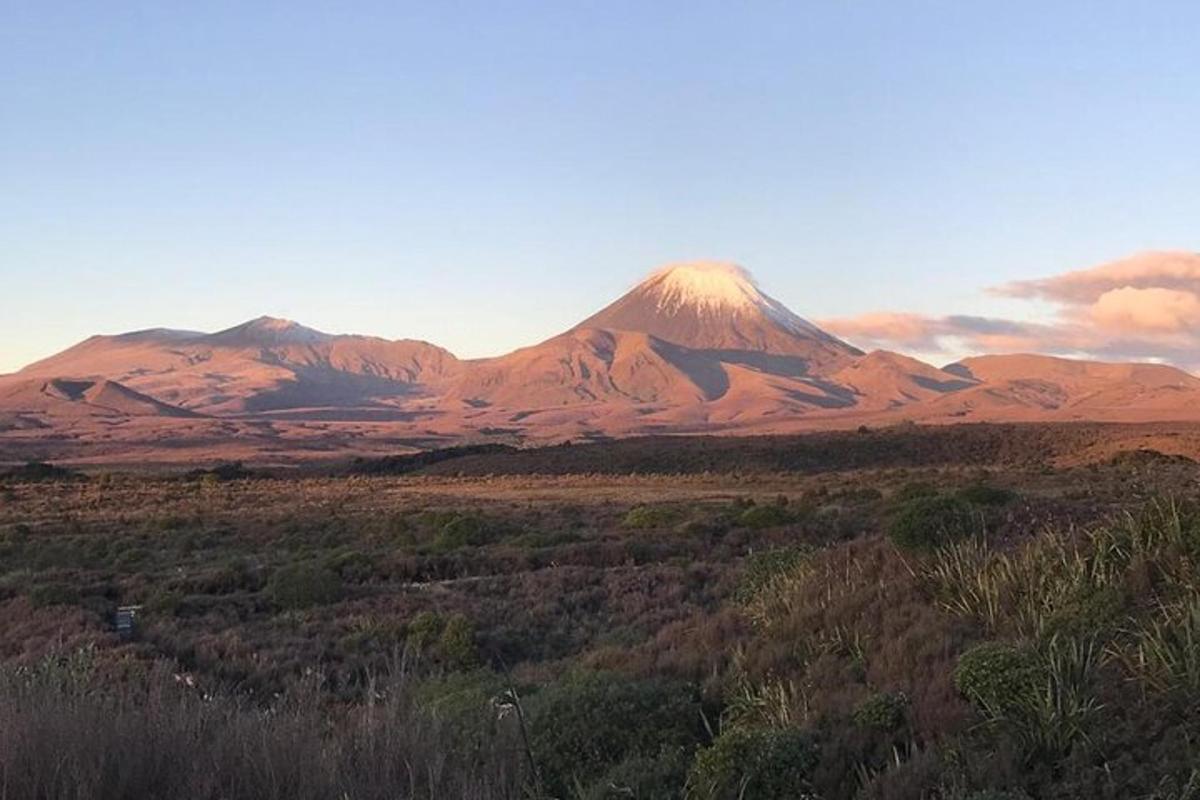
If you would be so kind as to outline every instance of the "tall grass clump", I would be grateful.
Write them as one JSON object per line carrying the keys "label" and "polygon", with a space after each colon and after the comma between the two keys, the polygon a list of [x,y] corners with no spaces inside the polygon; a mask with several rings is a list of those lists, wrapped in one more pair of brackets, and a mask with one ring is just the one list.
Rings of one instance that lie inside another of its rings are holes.
{"label": "tall grass clump", "polygon": [[1142,684],[1156,691],[1176,694],[1187,699],[1189,707],[1194,708],[1200,703],[1200,596],[1194,596],[1183,602],[1172,606],[1161,606],[1155,616],[1147,620],[1135,620],[1127,631],[1128,641],[1116,644],[1109,649],[1112,655]]}
{"label": "tall grass clump", "polygon": [[1095,529],[1080,531],[1048,529],[1010,552],[996,549],[983,539],[969,539],[950,543],[938,549],[922,568],[922,575],[938,604],[952,613],[977,620],[989,631],[1004,631],[1027,637],[1045,637],[1057,632],[1079,633],[1117,624],[1132,594],[1154,599],[1193,591],[1197,585],[1196,560],[1200,552],[1200,528],[1194,511],[1171,500],[1154,501],[1139,513],[1127,513]]}
{"label": "tall grass clump", "polygon": [[782,558],[776,563],[777,569],[766,570],[752,579],[753,585],[743,584],[743,590],[739,598],[742,610],[755,627],[764,630],[787,620],[802,611],[818,611],[832,607],[841,600],[862,590],[867,579],[864,564],[848,553],[839,555],[831,551],[812,552],[804,550],[788,558]]}
{"label": "tall grass clump", "polygon": [[15,798],[184,798],[191,800],[419,800],[450,797],[471,800],[518,798],[528,782],[512,722],[486,706],[475,708],[476,724],[490,735],[465,741],[451,724],[417,705],[413,680],[402,671],[372,684],[365,702],[333,711],[319,707],[317,686],[310,686],[266,709],[230,695],[204,692],[176,679],[165,666],[155,667],[145,682],[109,684],[92,672],[86,658],[69,654],[26,669],[0,671],[0,796]]}

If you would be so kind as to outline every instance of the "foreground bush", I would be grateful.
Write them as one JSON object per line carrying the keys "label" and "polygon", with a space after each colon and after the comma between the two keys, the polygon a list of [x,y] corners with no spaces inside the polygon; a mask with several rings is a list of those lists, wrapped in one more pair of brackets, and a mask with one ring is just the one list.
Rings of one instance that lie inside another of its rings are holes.
{"label": "foreground bush", "polygon": [[965,538],[982,530],[982,520],[969,503],[954,497],[933,496],[915,499],[903,505],[896,514],[889,528],[889,535],[893,543],[905,550],[928,551]]}
{"label": "foreground bush", "polygon": [[767,728],[753,729],[734,728],[721,734],[711,746],[698,754],[688,778],[688,797],[694,800],[740,800],[745,797],[760,800],[803,800],[810,797],[810,781],[818,760],[817,750],[809,733],[794,728],[778,729]]}
{"label": "foreground bush", "polygon": [[1016,707],[1025,702],[1035,689],[1039,676],[1038,664],[1031,652],[1003,642],[985,642],[967,651],[960,656],[954,675],[955,686],[968,700],[985,709],[994,709],[999,712]]}
{"label": "foreground bush", "polygon": [[267,594],[273,604],[284,609],[302,609],[307,607],[335,602],[342,597],[343,587],[341,578],[337,573],[322,565],[313,563],[301,563],[283,567],[273,574],[267,586]]}
{"label": "foreground bush", "polygon": [[672,769],[682,751],[689,754],[702,739],[701,709],[687,686],[662,680],[634,680],[622,675],[603,673],[584,673],[570,676],[541,690],[529,700],[532,751],[551,796],[563,796],[580,787],[594,794],[606,784],[604,778],[641,771],[674,775],[677,784],[657,787],[653,793],[636,797],[667,798],[677,796],[682,786],[682,772]]}
{"label": "foreground bush", "polygon": [[856,723],[861,726],[882,731],[892,731],[898,728],[904,723],[909,703],[908,698],[902,693],[878,693],[870,696],[854,709],[853,718]]}

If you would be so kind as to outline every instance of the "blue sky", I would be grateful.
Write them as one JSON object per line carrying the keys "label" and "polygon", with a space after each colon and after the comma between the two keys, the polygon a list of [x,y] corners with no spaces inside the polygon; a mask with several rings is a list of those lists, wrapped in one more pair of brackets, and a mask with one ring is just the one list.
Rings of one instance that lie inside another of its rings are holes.
{"label": "blue sky", "polygon": [[494,354],[556,334],[610,300],[662,262],[699,258],[735,260],[750,268],[767,291],[809,318],[848,317],[881,310],[1036,320],[1050,312],[1046,303],[984,293],[986,287],[1061,273],[1153,248],[1200,250],[1200,4],[1072,2],[487,3],[291,2],[4,2],[0,15],[0,373],[90,335],[156,326],[214,330],[266,313],[331,331],[430,339],[464,356]]}

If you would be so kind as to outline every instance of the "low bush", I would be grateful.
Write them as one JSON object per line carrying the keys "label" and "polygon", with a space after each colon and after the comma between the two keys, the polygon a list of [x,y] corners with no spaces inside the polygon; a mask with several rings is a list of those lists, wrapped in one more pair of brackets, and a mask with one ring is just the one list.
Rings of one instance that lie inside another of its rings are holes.
{"label": "low bush", "polygon": [[627,758],[605,773],[579,794],[579,800],[674,800],[678,800],[681,789],[684,785],[692,758],[692,748],[666,748],[655,757],[635,756]]}
{"label": "low bush", "polygon": [[451,670],[469,670],[479,665],[481,660],[476,641],[475,625],[466,616],[460,613],[443,616],[434,612],[424,611],[414,616],[406,626],[406,644],[413,652],[430,659]]}
{"label": "low bush", "polygon": [[448,552],[462,547],[473,546],[480,546],[488,543],[492,537],[488,526],[484,520],[476,516],[468,515],[455,515],[443,524],[433,540],[433,549],[438,552]]}
{"label": "low bush", "polygon": [[[574,673],[540,690],[528,700],[532,751],[551,796],[563,796],[580,786],[587,792],[595,792],[605,774],[633,759],[655,761],[682,748],[689,751],[699,744],[703,734],[700,706],[687,685],[659,679],[636,680],[616,673]],[[672,787],[676,797],[682,786]]]}
{"label": "low bush", "polygon": [[85,477],[76,471],[41,461],[30,461],[25,464],[0,473],[0,482],[7,481],[14,483],[76,481],[85,480]]}
{"label": "low bush", "polygon": [[980,506],[1003,506],[1014,502],[1018,497],[1017,493],[1011,490],[984,483],[976,483],[957,491],[958,498],[968,503]]}
{"label": "low bush", "polygon": [[916,499],[906,503],[898,510],[889,527],[889,536],[892,542],[902,549],[916,551],[929,551],[980,532],[983,528],[982,519],[970,504],[958,498],[936,496]]}
{"label": "low bush", "polygon": [[752,554],[746,558],[742,574],[735,591],[735,600],[744,603],[749,601],[774,580],[792,570],[812,556],[812,549],[807,547],[794,546],[774,549]]}
{"label": "low bush", "polygon": [[1016,707],[1027,700],[1039,680],[1039,671],[1035,655],[1028,650],[1003,642],[985,642],[966,651],[960,656],[953,676],[955,686],[964,697],[983,709],[992,709],[999,712]]}
{"label": "low bush", "polygon": [[884,731],[893,731],[901,727],[905,720],[909,703],[908,697],[902,693],[875,693],[854,708],[853,719],[858,726]]}
{"label": "low bush", "polygon": [[474,624],[462,614],[454,614],[447,619],[438,639],[436,649],[437,654],[445,666],[455,670],[468,669],[477,665],[480,659],[475,640],[476,636]]}
{"label": "low bush", "polygon": [[744,527],[760,529],[790,524],[796,520],[798,514],[786,505],[778,503],[751,506],[740,513],[737,518],[738,524]]}
{"label": "low bush", "polygon": [[307,608],[312,606],[333,603],[339,600],[343,593],[343,585],[340,576],[326,566],[310,562],[305,562],[281,567],[272,574],[266,588],[268,598],[277,607],[290,610]]}
{"label": "low bush", "polygon": [[622,523],[624,527],[634,529],[648,529],[669,527],[676,524],[682,520],[683,516],[682,512],[678,509],[670,507],[644,505],[635,507],[629,510],[623,519]]}
{"label": "low bush", "polygon": [[903,504],[919,499],[933,497],[939,494],[937,487],[931,483],[922,481],[915,481],[904,484],[900,487],[892,494],[891,499],[894,503]]}
{"label": "low bush", "polygon": [[81,599],[79,589],[74,585],[59,582],[36,585],[29,590],[29,597],[34,607],[60,606],[78,604]]}
{"label": "low bush", "polygon": [[712,744],[697,755],[687,779],[687,796],[692,800],[740,800],[745,797],[760,800],[800,800],[816,796],[811,793],[812,773],[818,762],[818,751],[810,733],[797,728],[774,729],[770,728],[747,729],[735,728],[723,732]]}

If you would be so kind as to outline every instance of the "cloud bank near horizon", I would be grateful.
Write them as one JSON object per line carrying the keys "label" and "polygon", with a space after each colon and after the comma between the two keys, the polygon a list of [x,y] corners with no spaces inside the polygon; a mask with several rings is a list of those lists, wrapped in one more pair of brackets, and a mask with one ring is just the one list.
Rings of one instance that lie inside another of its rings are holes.
{"label": "cloud bank near horizon", "polygon": [[1200,367],[1200,252],[1148,252],[1092,268],[1076,270],[1042,279],[1014,282],[986,289],[991,295],[1051,303],[1056,311],[1046,323],[964,315],[932,316],[901,312],[874,312],[852,317],[820,320],[821,327],[862,347],[915,351],[934,355],[968,351],[980,353],[1031,352],[1109,359],[1165,361],[1190,370]]}

